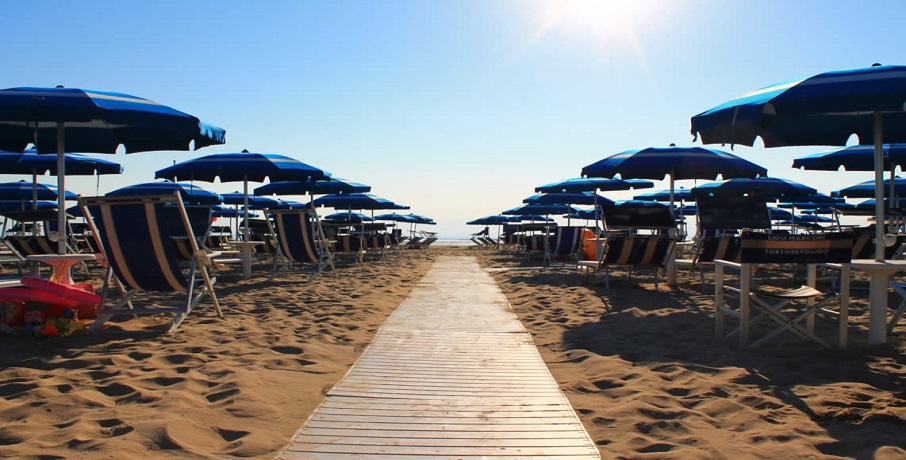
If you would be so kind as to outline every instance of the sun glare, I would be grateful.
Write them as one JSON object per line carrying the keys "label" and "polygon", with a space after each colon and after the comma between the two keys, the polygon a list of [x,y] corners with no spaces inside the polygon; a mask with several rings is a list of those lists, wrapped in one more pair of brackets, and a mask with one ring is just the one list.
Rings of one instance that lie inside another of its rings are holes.
{"label": "sun glare", "polygon": [[638,0],[571,0],[545,1],[536,3],[536,26],[527,46],[530,46],[550,36],[558,36],[564,39],[582,41],[606,50],[615,47],[628,45],[642,58],[642,52],[636,33],[638,27],[651,26],[650,22],[664,14],[665,2]]}

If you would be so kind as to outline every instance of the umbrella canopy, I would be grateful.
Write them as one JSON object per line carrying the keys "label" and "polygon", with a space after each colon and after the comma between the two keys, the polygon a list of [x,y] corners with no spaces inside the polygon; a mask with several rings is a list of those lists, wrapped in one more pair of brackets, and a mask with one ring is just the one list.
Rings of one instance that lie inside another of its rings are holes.
{"label": "umbrella canopy", "polygon": [[[248,181],[262,182],[266,179],[273,181],[300,181],[329,179],[330,174],[320,169],[283,155],[264,153],[255,153],[244,150],[238,153],[213,154],[193,159],[156,171],[154,177],[175,180],[180,178],[213,182],[217,177],[222,182],[243,182],[244,207],[248,207]],[[243,237],[247,241],[250,236],[249,223],[246,219]]]}
{"label": "umbrella canopy", "polygon": [[682,206],[675,209],[675,215],[679,217],[680,216],[694,216],[698,214],[698,209],[696,205],[692,204],[690,205]]}
{"label": "umbrella canopy", "polygon": [[255,153],[244,150],[238,153],[231,153],[213,154],[185,161],[157,171],[154,178],[197,180],[212,182],[217,178],[222,182],[246,182],[250,181],[262,182],[266,179],[272,181],[305,181],[310,179],[319,180],[329,179],[330,174],[325,171],[292,158],[283,155],[267,153]]}
{"label": "umbrella canopy", "polygon": [[[49,173],[53,175],[57,175],[57,158],[52,155],[40,155],[34,150],[28,150],[23,153],[0,151],[0,174],[26,174],[41,175]],[[123,167],[118,163],[77,154],[73,153],[66,153],[64,158],[66,175],[90,175],[119,174],[123,173]]]}
{"label": "umbrella canopy", "polygon": [[[900,198],[892,200],[888,199],[884,199],[882,203],[885,209],[902,209],[906,208],[906,198]],[[863,211],[868,210],[872,210],[876,205],[875,199],[870,199],[861,202],[854,205],[854,209]]]}
{"label": "umbrella canopy", "polygon": [[273,182],[257,188],[253,191],[257,195],[302,195],[306,194],[317,195],[348,193],[366,193],[371,191],[371,186],[339,178],[331,177],[330,180],[283,181],[279,182]]}
{"label": "umbrella canopy", "polygon": [[549,193],[611,191],[651,188],[655,185],[651,181],[639,179],[617,179],[594,177],[587,178],[572,178],[543,185],[535,188],[535,193]]}
{"label": "umbrella canopy", "polygon": [[[225,133],[223,129],[202,122],[196,117],[155,102],[127,94],[59,87],[53,88],[23,87],[0,90],[0,150],[22,151],[33,142],[39,153],[57,153],[58,189],[65,192],[65,151],[108,153],[115,153],[121,145],[127,153],[158,150],[177,151],[189,150],[191,143],[197,149],[211,145],[224,143]],[[66,251],[65,225],[59,228],[62,237],[58,239],[58,250],[61,255]],[[62,222],[65,217],[64,194],[58,200],[58,220]]]}
{"label": "umbrella canopy", "polygon": [[369,209],[373,210],[384,209],[409,209],[409,206],[397,204],[389,200],[369,194],[359,193],[350,193],[348,194],[337,194],[325,195],[314,200],[312,204],[316,207],[330,207],[336,209]]}
{"label": "umbrella canopy", "polygon": [[466,223],[468,225],[501,225],[507,223],[518,221],[518,219],[513,216],[495,215],[490,215],[473,220]]}
{"label": "umbrella canopy", "polygon": [[[33,191],[36,193],[37,176],[49,173],[53,175],[57,175],[57,157],[52,155],[40,155],[34,150],[28,150],[23,153],[0,151],[0,174],[32,174]],[[120,174],[123,172],[123,167],[117,163],[76,154],[69,153],[64,156],[64,169],[68,175]],[[37,199],[33,193],[32,202]]]}
{"label": "umbrella canopy", "polygon": [[[703,143],[723,143],[753,145],[756,137],[761,137],[765,147],[819,145],[844,146],[852,134],[857,134],[860,143],[874,145],[874,167],[876,187],[876,217],[879,223],[884,221],[881,189],[884,169],[883,142],[906,143],[906,130],[901,129],[906,123],[906,66],[883,66],[877,64],[867,68],[827,72],[803,79],[776,84],[743,95],[692,117],[691,130],[694,137],[701,136]],[[884,225],[876,225],[876,260],[884,260]]]}
{"label": "umbrella canopy", "polygon": [[384,214],[381,214],[377,216],[374,216],[374,220],[380,220],[400,222],[415,222],[416,219],[407,215],[400,214],[396,213],[388,213]]}
{"label": "umbrella canopy", "polygon": [[215,193],[201,188],[196,185],[190,183],[186,183],[163,181],[158,182],[151,182],[132,185],[108,192],[106,196],[129,196],[152,195],[170,195],[178,191],[186,204],[213,205],[219,205],[222,201],[221,195]]}
{"label": "umbrella canopy", "polygon": [[433,219],[428,217],[410,213],[406,215],[412,219],[413,219],[413,222],[419,224],[436,225],[436,223]]}
{"label": "umbrella canopy", "polygon": [[565,204],[525,204],[525,205],[513,208],[502,212],[503,215],[517,215],[521,216],[530,215],[570,214],[579,212],[579,209]]}
{"label": "umbrella canopy", "polygon": [[793,213],[782,208],[769,206],[767,207],[769,216],[771,220],[784,220],[793,218]]}
{"label": "umbrella canopy", "polygon": [[259,217],[259,214],[246,209],[241,210],[233,207],[221,205],[217,205],[212,208],[212,217],[224,218],[251,217]]}
{"label": "umbrella canopy", "polygon": [[[796,169],[838,171],[841,167],[848,171],[874,171],[874,145],[853,145],[829,151],[816,153],[799,158],[793,160],[792,167]],[[906,144],[882,144],[883,166],[885,171],[892,171],[898,166],[902,169],[906,169]]]}
{"label": "umbrella canopy", "polygon": [[513,222],[520,221],[518,222],[531,221],[554,222],[555,219],[551,217],[546,215],[530,214],[523,214],[519,215],[512,215],[516,220]]}
{"label": "umbrella canopy", "polygon": [[624,179],[646,179],[661,180],[669,175],[672,180],[697,179],[706,179],[715,180],[719,176],[724,178],[749,177],[765,176],[768,171],[764,168],[730,153],[718,150],[699,147],[683,147],[672,146],[663,148],[653,147],[625,151],[611,156],[582,168],[582,175],[590,177],[613,177],[617,175]]}
{"label": "umbrella canopy", "polygon": [[345,222],[358,223],[375,220],[374,219],[364,214],[355,212],[346,211],[334,213],[324,217],[325,221],[326,220],[337,222]]}
{"label": "umbrella canopy", "polygon": [[[58,188],[52,185],[40,183],[34,184],[23,181],[14,182],[0,183],[0,200],[30,200],[36,195],[38,200],[57,200],[59,197],[58,192]],[[72,200],[77,199],[77,195],[71,192],[64,192],[65,199],[59,201]]]}
{"label": "umbrella canopy", "polygon": [[[793,160],[793,167],[809,170],[830,170],[835,171],[842,167],[850,171],[874,171],[874,145],[854,145],[831,151],[818,153]],[[883,165],[884,171],[890,171],[890,180],[895,179],[895,170],[898,165],[903,170],[906,165],[906,144],[882,144]],[[889,194],[896,194],[892,187]]]}
{"label": "umbrella canopy", "polygon": [[800,183],[785,179],[768,177],[760,177],[755,179],[743,178],[738,178],[704,184],[692,189],[692,193],[699,199],[703,197],[745,197],[767,201],[785,198],[810,196],[817,193],[816,189],[804,185]]}
{"label": "umbrella canopy", "polygon": [[6,200],[0,199],[0,211],[15,211],[33,209],[39,210],[54,209],[58,206],[56,201],[39,201],[33,203],[29,201],[19,200]]}
{"label": "umbrella canopy", "polygon": [[[863,198],[876,198],[878,194],[874,180],[870,180],[837,190],[831,192],[832,197]],[[880,192],[886,197],[890,197],[889,190],[892,188],[896,197],[906,196],[906,178],[902,178],[896,177],[892,184],[889,179],[883,181],[883,190]]]}
{"label": "umbrella canopy", "polygon": [[279,200],[268,197],[253,195],[246,195],[240,192],[231,192],[227,193],[221,194],[223,204],[232,205],[254,205],[260,208],[266,208],[269,206],[276,206],[279,204]]}
{"label": "umbrella canopy", "polygon": [[572,219],[580,219],[589,220],[596,219],[598,214],[592,209],[582,209],[575,213],[566,214],[562,217]]}
{"label": "umbrella canopy", "polygon": [[[670,202],[670,190],[660,190],[641,194],[632,197],[636,200],[647,201],[653,201]],[[691,190],[682,187],[673,193],[674,200],[687,201],[694,201],[694,197],[691,192]]]}
{"label": "umbrella canopy", "polygon": [[612,204],[613,201],[601,195],[597,195],[592,192],[556,192],[552,193],[540,194],[533,195],[527,198],[523,199],[523,203],[536,204],[561,204],[596,205]]}
{"label": "umbrella canopy", "polygon": [[679,147],[673,145],[663,148],[654,147],[625,151],[614,155],[582,168],[582,176],[613,177],[617,175],[624,179],[663,179],[669,176],[669,205],[673,210],[675,199],[674,195],[674,180],[701,179],[715,180],[719,176],[724,179],[733,178],[752,178],[767,175],[767,169],[732,154],[718,150],[699,147]]}
{"label": "umbrella canopy", "polygon": [[807,209],[836,204],[844,202],[842,198],[833,197],[819,193],[814,194],[803,197],[796,198],[780,203],[779,206],[785,208],[794,208]]}

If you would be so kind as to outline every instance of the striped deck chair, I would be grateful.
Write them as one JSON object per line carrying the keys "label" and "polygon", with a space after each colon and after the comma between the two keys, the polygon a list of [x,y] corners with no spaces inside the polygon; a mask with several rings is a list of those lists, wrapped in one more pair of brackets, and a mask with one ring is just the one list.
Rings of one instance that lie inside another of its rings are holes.
{"label": "striped deck chair", "polygon": [[703,293],[705,289],[705,277],[704,264],[713,264],[715,260],[724,260],[738,263],[740,250],[740,238],[735,235],[702,235],[696,245],[692,259],[678,259],[674,262],[678,265],[689,266],[691,274],[698,270]]}
{"label": "striped deck chair", "polygon": [[[195,238],[187,238],[194,254],[185,272],[180,266],[176,249],[170,240],[174,237],[195,235],[179,193],[173,195],[98,197],[83,197],[78,201],[103,252],[108,268],[103,287],[101,309],[90,330],[99,330],[109,318],[118,315],[135,315],[176,314],[166,332],[175,330],[202,299],[205,294],[209,296],[219,317],[224,317],[212,285],[216,282],[207,270],[210,260],[204,250],[200,249]],[[184,294],[184,299],[179,306],[132,308],[132,299],[138,292],[167,292]],[[119,280],[126,288],[120,299],[111,299],[111,286]],[[109,299],[113,305],[106,305]]]}
{"label": "striped deck chair", "polygon": [[[32,273],[38,276],[41,266],[38,262],[27,262],[27,257],[33,255],[45,255],[57,253],[57,243],[45,235],[8,235],[3,238],[4,242],[12,254],[8,261],[12,262],[16,259],[18,259],[17,265],[25,264],[29,265]],[[87,277],[89,275],[89,270],[87,266],[83,261],[78,264],[82,269]],[[71,244],[67,243],[67,253],[79,253]],[[21,274],[21,267],[19,271]]]}
{"label": "striped deck chair", "polygon": [[601,261],[578,261],[579,266],[588,268],[595,267],[597,272],[603,269],[605,277],[605,287],[609,290],[609,268],[616,266],[627,266],[629,270],[629,277],[631,281],[633,269],[644,268],[652,268],[654,273],[654,283],[657,291],[659,284],[659,272],[664,267],[667,257],[672,254],[675,241],[672,237],[666,236],[642,235],[608,235],[605,251]]}
{"label": "striped deck chair", "polygon": [[286,258],[286,263],[278,267],[277,257],[274,257],[273,268],[270,278],[272,281],[278,274],[288,272],[294,263],[314,265],[314,269],[307,281],[310,281],[329,264],[336,275],[335,267],[329,250],[316,237],[316,229],[312,211],[300,209],[280,210],[270,211],[274,221],[274,231],[277,242],[277,249],[280,255]]}
{"label": "striped deck chair", "polygon": [[558,226],[553,236],[550,249],[551,253],[552,265],[554,260],[562,261],[564,266],[569,261],[576,261],[581,258],[576,255],[581,251],[582,245],[582,238],[584,227],[572,226]]}

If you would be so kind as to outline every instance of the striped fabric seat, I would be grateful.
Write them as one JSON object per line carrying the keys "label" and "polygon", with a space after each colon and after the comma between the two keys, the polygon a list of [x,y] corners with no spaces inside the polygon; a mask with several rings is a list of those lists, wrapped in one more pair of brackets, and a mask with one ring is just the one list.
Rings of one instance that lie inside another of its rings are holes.
{"label": "striped fabric seat", "polygon": [[278,253],[287,259],[287,263],[279,267],[275,256],[271,278],[292,268],[293,263],[313,265],[314,269],[309,277],[309,281],[315,277],[328,263],[332,264],[329,252],[326,247],[320,246],[316,237],[316,226],[312,211],[298,209],[294,210],[287,210],[271,211],[273,218]]}
{"label": "striped fabric seat", "polygon": [[642,235],[607,235],[606,249],[600,261],[578,261],[579,267],[603,269],[605,274],[605,285],[609,290],[609,268],[615,266],[628,266],[629,274],[631,280],[633,268],[652,268],[654,272],[654,278],[655,288],[658,289],[659,271],[664,266],[667,256],[671,254],[675,240],[668,236]]}
{"label": "striped fabric seat", "polygon": [[[91,330],[100,329],[106,320],[115,315],[127,315],[175,313],[168,332],[176,329],[206,294],[210,297],[219,317],[223,317],[213,286],[215,280],[210,277],[206,265],[210,262],[204,251],[200,249],[195,238],[186,237],[195,234],[178,193],[170,196],[82,197],[80,204],[108,263],[108,275],[112,273],[128,291],[110,307],[106,305],[110,295],[110,276],[105,277],[102,308]],[[144,292],[170,292],[184,294],[184,303],[177,307],[153,307],[138,309],[131,307],[134,294]],[[187,242],[192,254],[186,272],[181,267],[177,246],[171,241],[175,238]]]}

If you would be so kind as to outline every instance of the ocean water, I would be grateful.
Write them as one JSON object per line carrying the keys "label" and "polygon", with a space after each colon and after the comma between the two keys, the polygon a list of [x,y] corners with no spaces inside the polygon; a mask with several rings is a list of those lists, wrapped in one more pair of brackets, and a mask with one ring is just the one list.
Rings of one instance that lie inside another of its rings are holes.
{"label": "ocean water", "polygon": [[433,246],[476,246],[469,238],[462,237],[464,238],[440,238],[431,245]]}

